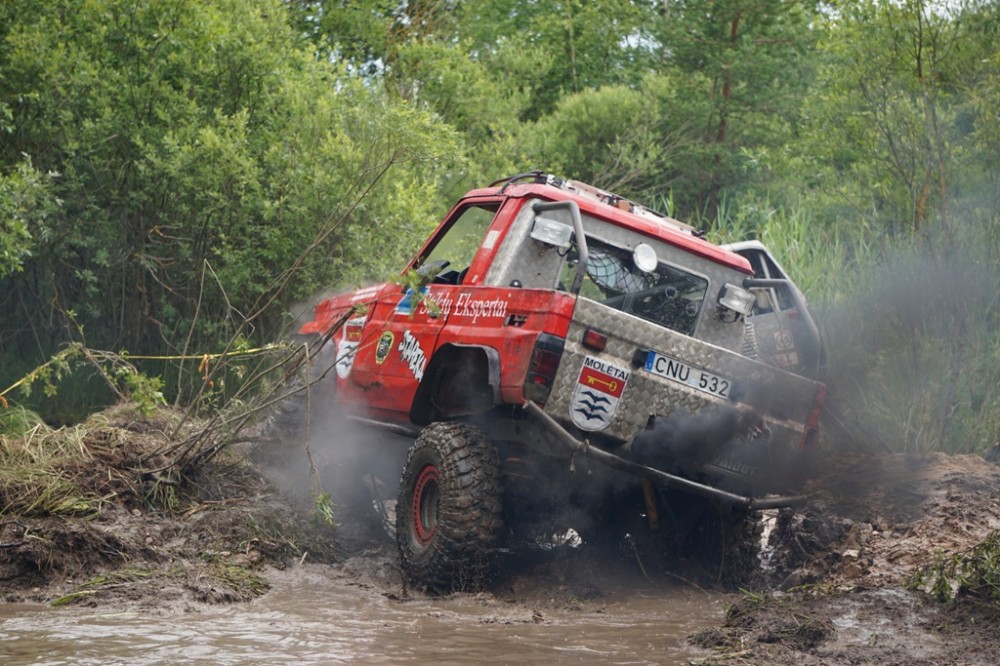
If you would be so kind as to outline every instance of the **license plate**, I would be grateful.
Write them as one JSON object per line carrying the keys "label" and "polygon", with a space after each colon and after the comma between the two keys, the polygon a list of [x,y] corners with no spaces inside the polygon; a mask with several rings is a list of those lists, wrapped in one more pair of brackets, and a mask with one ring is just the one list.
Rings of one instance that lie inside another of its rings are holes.
{"label": "license plate", "polygon": [[732,384],[731,380],[695,367],[655,351],[649,351],[646,356],[645,369],[650,372],[720,398],[729,399]]}

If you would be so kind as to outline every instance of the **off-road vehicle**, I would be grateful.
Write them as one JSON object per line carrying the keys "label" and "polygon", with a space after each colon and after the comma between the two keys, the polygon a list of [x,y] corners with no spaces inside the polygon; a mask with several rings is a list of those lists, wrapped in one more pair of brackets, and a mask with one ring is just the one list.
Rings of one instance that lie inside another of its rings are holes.
{"label": "off-road vehicle", "polygon": [[598,188],[532,171],[465,194],[402,273],[402,278],[324,299],[300,333],[327,338],[337,360],[321,408],[335,408],[357,423],[385,433],[384,442],[404,438],[405,459],[380,448],[368,478],[401,474],[395,510],[395,533],[404,575],[411,584],[434,590],[474,587],[492,572],[497,556],[543,535],[563,535],[586,543],[631,544],[703,563],[724,583],[734,583],[753,565],[761,509],[796,503],[794,492],[816,444],[824,394],[821,340],[800,293],[761,243],[715,246],[689,226]]}

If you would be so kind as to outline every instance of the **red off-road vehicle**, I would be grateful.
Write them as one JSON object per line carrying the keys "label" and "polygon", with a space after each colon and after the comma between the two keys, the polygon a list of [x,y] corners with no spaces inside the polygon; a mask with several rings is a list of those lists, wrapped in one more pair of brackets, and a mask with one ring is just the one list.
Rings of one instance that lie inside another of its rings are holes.
{"label": "red off-road vehicle", "polygon": [[[470,192],[457,203],[405,271],[411,288],[389,281],[321,301],[300,333],[328,338],[337,357],[329,406],[357,422],[408,442],[395,509],[395,531],[403,573],[412,584],[436,590],[477,586],[491,570],[496,554],[543,535],[574,534],[584,542],[640,541],[665,553],[709,563],[724,582],[736,582],[755,557],[760,510],[795,503],[793,492],[816,444],[823,397],[821,340],[801,295],[762,245],[752,242],[723,247],[707,242],[691,227],[593,187],[533,171]],[[369,477],[392,475],[391,453],[379,448]]]}

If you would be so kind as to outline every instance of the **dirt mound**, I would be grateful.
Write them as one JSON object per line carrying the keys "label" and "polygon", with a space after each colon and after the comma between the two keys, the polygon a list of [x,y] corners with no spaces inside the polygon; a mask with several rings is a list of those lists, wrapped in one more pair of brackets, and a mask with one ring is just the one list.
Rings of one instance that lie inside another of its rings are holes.
{"label": "dirt mound", "polygon": [[849,663],[881,664],[990,665],[1000,662],[1000,644],[995,631],[1000,609],[994,602],[960,592],[951,604],[941,604],[913,583],[915,574],[949,557],[976,549],[1000,526],[1000,469],[977,455],[952,456],[938,453],[920,456],[896,455],[825,459],[809,489],[814,499],[805,509],[780,511],[768,542],[768,570],[777,591],[758,595],[747,594],[729,610],[724,626],[692,636],[694,644],[718,651],[711,663],[730,664],[793,664],[797,666]]}
{"label": "dirt mound", "polygon": [[36,429],[19,438],[3,437],[0,457],[0,599],[8,602],[81,603],[125,603],[166,609],[179,603],[249,600],[268,588],[263,571],[306,557],[330,562],[336,557],[333,531],[295,508],[263,481],[235,449],[181,475],[170,472],[170,435],[180,416],[166,409],[151,417],[140,417],[134,409],[119,407],[96,416],[79,426],[52,431]]}
{"label": "dirt mound", "polygon": [[1000,529],[1000,469],[976,455],[949,456],[939,453],[916,456],[900,454],[824,460],[821,473],[808,489],[815,497],[805,510],[780,512],[769,543],[773,582],[782,590],[809,583],[869,588],[904,585],[919,568],[932,564],[940,554],[964,552],[985,539],[992,530]]}

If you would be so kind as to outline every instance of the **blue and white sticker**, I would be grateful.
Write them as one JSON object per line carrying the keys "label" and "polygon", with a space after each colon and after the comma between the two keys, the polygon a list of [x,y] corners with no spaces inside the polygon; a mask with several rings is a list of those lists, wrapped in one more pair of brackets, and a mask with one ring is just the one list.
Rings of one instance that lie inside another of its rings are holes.
{"label": "blue and white sticker", "polygon": [[355,341],[346,340],[342,340],[338,343],[337,356],[337,360],[335,366],[337,375],[341,378],[346,379],[350,374],[359,343]]}
{"label": "blue and white sticker", "polygon": [[571,399],[569,409],[572,422],[583,430],[590,431],[604,430],[611,423],[630,375],[630,370],[600,360],[591,356],[586,356]]}

